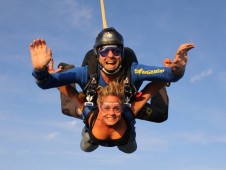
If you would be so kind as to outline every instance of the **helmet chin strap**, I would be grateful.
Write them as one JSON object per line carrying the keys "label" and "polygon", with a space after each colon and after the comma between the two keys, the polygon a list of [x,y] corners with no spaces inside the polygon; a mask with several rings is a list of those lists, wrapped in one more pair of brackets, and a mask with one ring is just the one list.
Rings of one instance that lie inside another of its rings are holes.
{"label": "helmet chin strap", "polygon": [[100,65],[101,70],[108,75],[112,75],[118,73],[120,70],[122,66],[121,65],[115,70],[108,70],[104,68],[104,67]]}

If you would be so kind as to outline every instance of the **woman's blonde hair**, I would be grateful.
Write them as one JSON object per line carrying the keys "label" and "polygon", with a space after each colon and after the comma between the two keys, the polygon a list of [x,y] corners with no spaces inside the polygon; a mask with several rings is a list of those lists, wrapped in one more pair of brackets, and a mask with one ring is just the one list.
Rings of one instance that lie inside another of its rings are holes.
{"label": "woman's blonde hair", "polygon": [[123,104],[125,100],[124,85],[114,81],[110,83],[109,84],[109,85],[102,88],[100,90],[98,94],[97,101],[98,105],[101,105],[103,102],[104,97],[109,95],[116,96],[120,99],[119,100],[120,104]]}

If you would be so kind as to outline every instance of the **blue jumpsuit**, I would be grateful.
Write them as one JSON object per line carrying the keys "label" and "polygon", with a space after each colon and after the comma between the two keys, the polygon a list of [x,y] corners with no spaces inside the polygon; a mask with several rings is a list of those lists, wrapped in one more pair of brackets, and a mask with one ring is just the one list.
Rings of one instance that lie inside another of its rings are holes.
{"label": "blue jumpsuit", "polygon": [[[57,87],[74,83],[78,84],[81,88],[83,91],[89,79],[88,72],[88,66],[84,66],[86,67],[76,67],[72,69],[62,72],[51,74],[49,74],[47,70],[43,71],[33,71],[32,74],[36,80],[37,85],[41,88],[43,89],[47,89]],[[172,72],[171,68],[166,67],[162,67],[150,66],[140,64],[133,62],[131,68],[131,82],[137,89],[138,90],[144,81],[169,82],[175,82],[179,80],[179,79],[183,77],[183,75],[176,75]],[[103,79],[100,73],[99,76],[99,85],[103,87],[107,85],[107,84]]]}

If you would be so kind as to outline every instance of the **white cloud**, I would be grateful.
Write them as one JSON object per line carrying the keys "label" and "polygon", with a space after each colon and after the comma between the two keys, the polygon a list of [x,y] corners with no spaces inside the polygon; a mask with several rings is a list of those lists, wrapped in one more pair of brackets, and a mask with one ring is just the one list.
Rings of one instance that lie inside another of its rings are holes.
{"label": "white cloud", "polygon": [[53,132],[49,133],[46,137],[47,140],[53,140],[57,138],[60,134],[59,132]]}
{"label": "white cloud", "polygon": [[212,69],[208,69],[201,72],[201,73],[196,75],[192,77],[190,81],[192,82],[190,83],[196,82],[194,81],[198,81],[204,78],[212,75],[213,74],[213,70]]}
{"label": "white cloud", "polygon": [[73,129],[78,128],[78,125],[80,129],[81,128],[80,124],[82,123],[78,120],[73,120],[71,121],[63,122],[60,124],[59,125],[60,127],[68,129]]}

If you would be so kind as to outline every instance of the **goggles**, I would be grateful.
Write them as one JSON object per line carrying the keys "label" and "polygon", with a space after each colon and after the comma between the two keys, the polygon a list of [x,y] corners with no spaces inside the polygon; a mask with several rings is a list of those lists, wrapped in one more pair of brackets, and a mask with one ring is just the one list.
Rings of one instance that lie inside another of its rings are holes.
{"label": "goggles", "polygon": [[107,46],[103,46],[98,52],[99,55],[103,57],[107,57],[108,54],[111,50],[114,56],[118,56],[121,55],[122,51],[123,50],[119,47],[115,45],[109,45]]}
{"label": "goggles", "polygon": [[103,103],[105,104],[101,105],[101,108],[103,112],[107,113],[112,110],[113,110],[114,113],[118,113],[122,112],[122,106],[120,104],[116,103],[105,103],[107,104]]}

